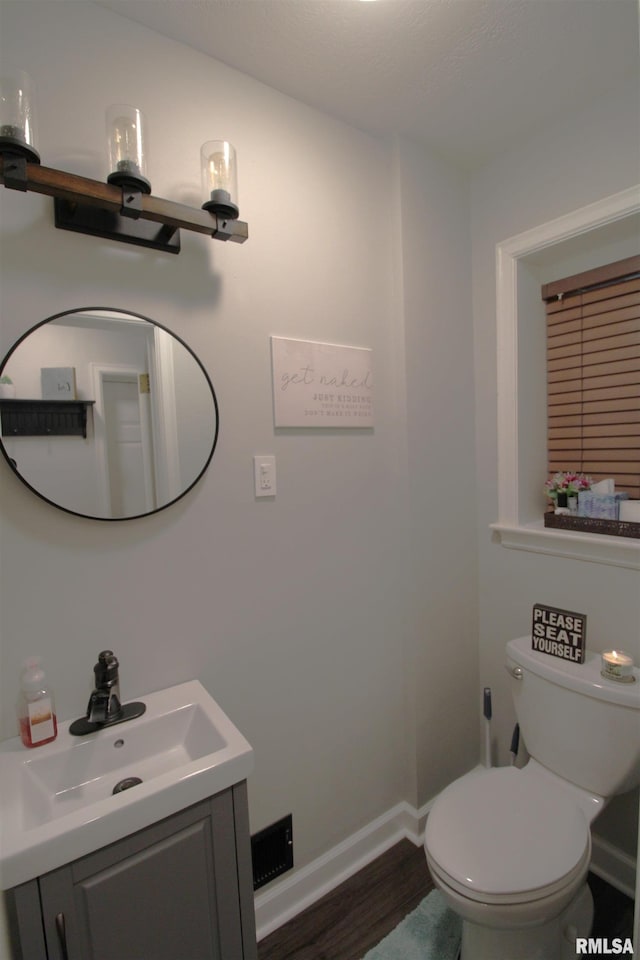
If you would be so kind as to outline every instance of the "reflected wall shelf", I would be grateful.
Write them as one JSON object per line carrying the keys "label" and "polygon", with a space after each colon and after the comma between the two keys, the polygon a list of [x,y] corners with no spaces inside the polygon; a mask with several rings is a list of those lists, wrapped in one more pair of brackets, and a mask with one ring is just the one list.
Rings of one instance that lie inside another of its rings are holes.
{"label": "reflected wall shelf", "polygon": [[87,438],[87,411],[96,401],[74,400],[4,399],[0,399],[0,412],[3,436],[80,436]]}

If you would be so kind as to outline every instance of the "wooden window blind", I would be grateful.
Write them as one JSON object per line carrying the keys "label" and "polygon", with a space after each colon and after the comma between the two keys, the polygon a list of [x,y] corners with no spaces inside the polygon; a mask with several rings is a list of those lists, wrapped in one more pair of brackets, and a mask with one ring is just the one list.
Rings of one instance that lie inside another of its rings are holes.
{"label": "wooden window blind", "polygon": [[584,472],[596,480],[614,477],[617,491],[626,491],[634,499],[640,499],[640,260],[638,256],[542,286],[542,298],[546,302],[547,324],[547,372],[548,468],[550,474],[560,471]]}

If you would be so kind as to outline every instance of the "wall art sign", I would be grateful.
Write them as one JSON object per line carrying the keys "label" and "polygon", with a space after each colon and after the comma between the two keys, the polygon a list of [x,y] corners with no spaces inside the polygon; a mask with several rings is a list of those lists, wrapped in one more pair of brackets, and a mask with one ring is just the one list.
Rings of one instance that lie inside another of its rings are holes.
{"label": "wall art sign", "polygon": [[74,400],[77,398],[76,393],[76,372],[74,367],[58,367],[54,368],[41,368],[41,379],[42,399],[51,400]]}
{"label": "wall art sign", "polygon": [[361,348],[271,336],[274,411],[275,427],[369,428],[374,425],[373,404],[372,352],[370,348]]}
{"label": "wall art sign", "polygon": [[586,642],[586,615],[540,604],[535,604],[533,608],[532,639],[532,649],[547,654],[578,663],[583,663],[585,658]]}

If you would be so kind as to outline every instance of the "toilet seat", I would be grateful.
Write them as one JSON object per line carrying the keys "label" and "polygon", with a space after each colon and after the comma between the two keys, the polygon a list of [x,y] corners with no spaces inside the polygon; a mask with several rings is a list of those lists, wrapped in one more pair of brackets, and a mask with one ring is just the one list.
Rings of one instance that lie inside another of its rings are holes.
{"label": "toilet seat", "polygon": [[548,897],[577,882],[586,874],[591,854],[591,840],[589,826],[583,811],[567,790],[514,766],[472,772],[454,782],[439,795],[428,817],[425,834],[425,848],[430,867],[443,883],[467,898],[488,904],[525,903]]}

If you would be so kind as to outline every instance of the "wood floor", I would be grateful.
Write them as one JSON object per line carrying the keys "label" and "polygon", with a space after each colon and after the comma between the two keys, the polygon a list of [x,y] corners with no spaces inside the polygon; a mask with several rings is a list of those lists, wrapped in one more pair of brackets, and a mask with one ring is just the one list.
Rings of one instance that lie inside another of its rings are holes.
{"label": "wood floor", "polygon": [[[434,886],[428,871],[423,850],[405,839],[294,919],[260,942],[258,950],[259,960],[359,960],[417,906]],[[633,902],[590,873],[589,880],[595,903],[595,916],[592,937],[631,937],[633,925]]]}
{"label": "wood floor", "polygon": [[404,840],[291,921],[260,942],[258,952],[259,960],[359,960],[417,906],[433,887],[423,851],[417,848],[408,840]]}
{"label": "wood floor", "polygon": [[589,874],[589,883],[594,899],[594,908],[595,912],[592,936],[611,939],[618,937],[624,939],[633,937],[634,907],[634,901],[625,896],[595,875]]}

